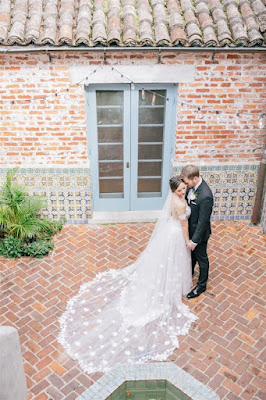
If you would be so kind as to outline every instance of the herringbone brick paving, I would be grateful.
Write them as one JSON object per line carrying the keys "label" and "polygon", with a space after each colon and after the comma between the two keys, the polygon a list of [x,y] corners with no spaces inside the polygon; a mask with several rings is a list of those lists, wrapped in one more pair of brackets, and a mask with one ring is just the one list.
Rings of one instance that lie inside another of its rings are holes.
{"label": "herringbone brick paving", "polygon": [[[18,329],[29,391],[31,400],[74,400],[99,378],[101,374],[88,375],[82,372],[78,365],[66,355],[62,346],[57,343],[58,327],[58,319],[65,309],[67,300],[76,294],[81,284],[94,278],[96,274],[110,268],[121,268],[132,263],[145,247],[152,231],[153,224],[136,223],[138,224],[98,225],[68,225],[55,238],[56,245],[53,253],[42,260],[26,258],[11,261],[0,257],[2,291],[0,324],[11,325]],[[222,399],[233,400],[261,400],[266,398],[265,377],[265,346],[263,313],[265,309],[263,295],[266,291],[265,276],[265,238],[260,227],[250,227],[246,221],[215,221],[213,225],[213,234],[210,241],[209,249],[211,268],[208,292],[191,301],[184,299],[199,319],[194,323],[187,336],[180,337],[180,346],[168,359],[214,390]]]}

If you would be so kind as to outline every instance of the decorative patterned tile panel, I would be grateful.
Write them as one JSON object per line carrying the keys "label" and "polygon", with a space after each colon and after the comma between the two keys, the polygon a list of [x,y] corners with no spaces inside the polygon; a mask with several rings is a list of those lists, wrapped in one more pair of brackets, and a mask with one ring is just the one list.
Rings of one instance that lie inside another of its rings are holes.
{"label": "decorative patterned tile panel", "polygon": [[[46,216],[57,220],[61,217],[65,217],[69,223],[87,223],[92,216],[92,198],[90,180],[90,168],[21,168],[15,177],[15,181],[20,184],[27,186],[30,193],[47,196],[48,204],[47,208],[44,212]],[[245,165],[215,165],[201,167],[201,173],[204,178],[209,184],[213,191],[214,197],[213,220],[226,220],[251,219],[256,190],[258,169],[258,165],[250,164]],[[5,179],[7,168],[0,168],[0,185]],[[265,230],[266,222],[266,206],[262,211],[262,224]],[[173,168],[173,174],[179,174],[182,168],[180,165]]]}
{"label": "decorative patterned tile panel", "polygon": [[[42,195],[47,197],[48,203],[47,208],[43,213],[48,217],[57,220],[61,217],[65,217],[68,222],[79,223],[87,223],[92,215],[92,206],[90,180],[90,169],[88,168],[27,168],[21,168],[17,173],[14,179],[17,183],[26,186],[31,194]],[[5,179],[7,168],[0,168],[0,185]]]}
{"label": "decorative patterned tile panel", "polygon": [[[253,207],[256,190],[258,169],[258,164],[247,164],[245,165],[233,165],[201,166],[200,168],[201,174],[206,181],[210,186],[213,192],[214,198],[214,204],[212,218],[214,220],[226,220],[249,219],[251,218]],[[177,166],[173,168],[173,174],[178,174],[181,172],[182,166]]]}

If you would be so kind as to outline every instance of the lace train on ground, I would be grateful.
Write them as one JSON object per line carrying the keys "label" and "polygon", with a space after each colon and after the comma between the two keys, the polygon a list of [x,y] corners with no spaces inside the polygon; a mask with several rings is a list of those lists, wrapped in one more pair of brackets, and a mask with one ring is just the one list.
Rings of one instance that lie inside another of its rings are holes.
{"label": "lace train on ground", "polygon": [[68,302],[66,311],[60,319],[61,327],[59,341],[73,359],[77,360],[84,371],[90,373],[98,371],[106,371],[118,364],[131,363],[143,363],[149,360],[163,361],[180,345],[176,336],[187,334],[191,324],[196,318],[182,302],[182,294],[187,294],[191,287],[191,268],[190,253],[186,247],[180,223],[169,216],[164,224],[160,224],[160,229],[155,231],[146,249],[134,264],[121,270],[110,270],[100,274],[92,281],[83,285],[77,295]]}

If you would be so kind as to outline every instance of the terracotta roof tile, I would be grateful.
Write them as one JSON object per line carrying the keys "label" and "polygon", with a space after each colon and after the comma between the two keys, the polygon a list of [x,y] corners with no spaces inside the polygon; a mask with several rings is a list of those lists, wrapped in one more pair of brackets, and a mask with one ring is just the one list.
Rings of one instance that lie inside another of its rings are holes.
{"label": "terracotta roof tile", "polygon": [[76,36],[76,44],[83,44],[90,45],[91,25],[91,1],[89,0],[80,0],[80,5],[78,11],[77,17]]}
{"label": "terracotta roof tile", "polygon": [[137,22],[136,24],[137,13],[135,7],[135,0],[122,0],[123,22],[123,42],[127,45],[135,45],[138,39],[137,38]]}
{"label": "terracotta roof tile", "polygon": [[181,6],[183,10],[185,20],[186,24],[186,32],[188,37],[189,43],[192,46],[198,46],[202,45],[202,33],[200,27],[199,21],[195,14],[194,10],[194,6],[190,0],[181,0]]}
{"label": "terracotta roof tile", "polygon": [[101,44],[106,45],[107,43],[107,31],[106,27],[107,27],[105,10],[104,9],[105,4],[104,0],[94,0],[93,20],[92,23],[92,37],[93,43],[94,45]]}
{"label": "terracotta roof tile", "polygon": [[225,5],[229,23],[232,32],[233,38],[237,46],[238,45],[240,44],[247,45],[248,40],[248,37],[245,29],[243,20],[239,11],[238,8],[237,2],[234,0],[223,0],[224,5]]}
{"label": "terracotta roof tile", "polygon": [[120,4],[119,0],[109,0],[108,3],[108,11],[107,15],[108,19],[107,27],[108,37],[108,44],[110,45],[116,43],[114,44],[119,44],[121,40],[121,30],[120,9]]}
{"label": "terracotta roof tile", "polygon": [[222,5],[219,0],[209,0],[209,2],[210,8],[214,23],[216,26],[217,35],[218,41],[221,45],[229,45],[232,41],[232,37],[227,22],[227,18]]}
{"label": "terracotta roof tile", "polygon": [[29,0],[28,22],[27,22],[26,26],[25,41],[29,43],[31,42],[35,42],[39,39],[41,27],[42,19],[42,0]]}
{"label": "terracotta roof tile", "polygon": [[12,11],[13,13],[12,22],[12,26],[8,36],[8,40],[10,44],[23,44],[25,40],[25,29],[27,17],[27,0],[15,0],[14,7]]}
{"label": "terracotta roof tile", "polygon": [[140,44],[143,45],[153,45],[154,41],[153,37],[152,26],[153,20],[150,6],[148,0],[138,0],[138,19],[140,27],[140,33],[139,31],[140,37]]}
{"label": "terracotta roof tile", "polygon": [[256,20],[256,16],[255,16],[248,0],[244,0],[240,1],[240,7],[243,18],[245,22],[246,27],[250,45],[260,44],[263,42],[263,38],[260,32],[259,33],[259,28],[257,23]]}
{"label": "terracotta roof tile", "polygon": [[174,45],[182,44],[183,45],[187,45],[188,41],[187,36],[185,32],[185,25],[184,20],[180,12],[180,6],[177,2],[176,0],[169,0],[167,3],[168,12],[169,16],[169,23],[170,31],[171,43]]}
{"label": "terracotta roof tile", "polygon": [[59,44],[67,43],[67,44],[71,45],[72,43],[72,36],[74,24],[74,0],[61,0],[61,5],[59,13],[59,19],[58,23],[59,31],[59,35],[58,40]]}
{"label": "terracotta roof tile", "polygon": [[56,44],[57,28],[57,0],[47,0],[44,10],[43,27],[43,35],[41,40],[41,44]]}
{"label": "terracotta roof tile", "polygon": [[218,42],[216,35],[213,21],[210,15],[210,11],[206,1],[204,0],[200,0],[196,1],[196,9],[200,25],[203,33],[203,37],[204,43],[207,46],[215,46],[219,43]]}
{"label": "terracotta roof tile", "polygon": [[266,39],[266,8],[262,1],[260,0],[251,0],[251,6],[257,18],[257,22],[259,29],[260,33],[263,35],[264,41],[265,43]]}
{"label": "terracotta roof tile", "polygon": [[82,44],[89,47],[94,46],[181,46],[200,46],[204,47],[213,46],[264,46],[266,41],[266,7],[262,0],[133,0],[0,0],[0,45],[4,46],[32,44],[38,46],[47,44],[57,46],[61,45],[76,46]]}
{"label": "terracotta roof tile", "polygon": [[9,0],[5,0],[0,3],[0,43],[2,42],[6,42],[7,40],[8,34],[8,30],[10,26],[11,18],[11,1]]}
{"label": "terracotta roof tile", "polygon": [[167,20],[166,12],[164,2],[164,0],[151,0],[152,5],[153,9],[154,24],[155,32],[155,39],[156,43],[160,46],[165,45],[169,45],[170,43],[170,39],[168,31]]}

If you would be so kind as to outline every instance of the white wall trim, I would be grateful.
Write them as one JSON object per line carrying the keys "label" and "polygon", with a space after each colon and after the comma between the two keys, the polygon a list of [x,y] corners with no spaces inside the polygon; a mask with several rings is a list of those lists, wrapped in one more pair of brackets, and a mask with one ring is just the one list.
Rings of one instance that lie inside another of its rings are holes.
{"label": "white wall trim", "polygon": [[[112,66],[101,66],[96,72],[90,75],[97,67],[98,66],[73,66],[69,68],[70,72],[70,80],[72,84],[76,84],[89,75],[89,83],[94,84],[99,84],[104,83],[108,84],[113,83],[130,83],[131,80],[135,83],[189,83],[194,81],[195,77],[195,66],[180,66],[158,65],[119,65],[114,67],[118,71],[112,70]],[[122,79],[120,73],[124,76]]]}

